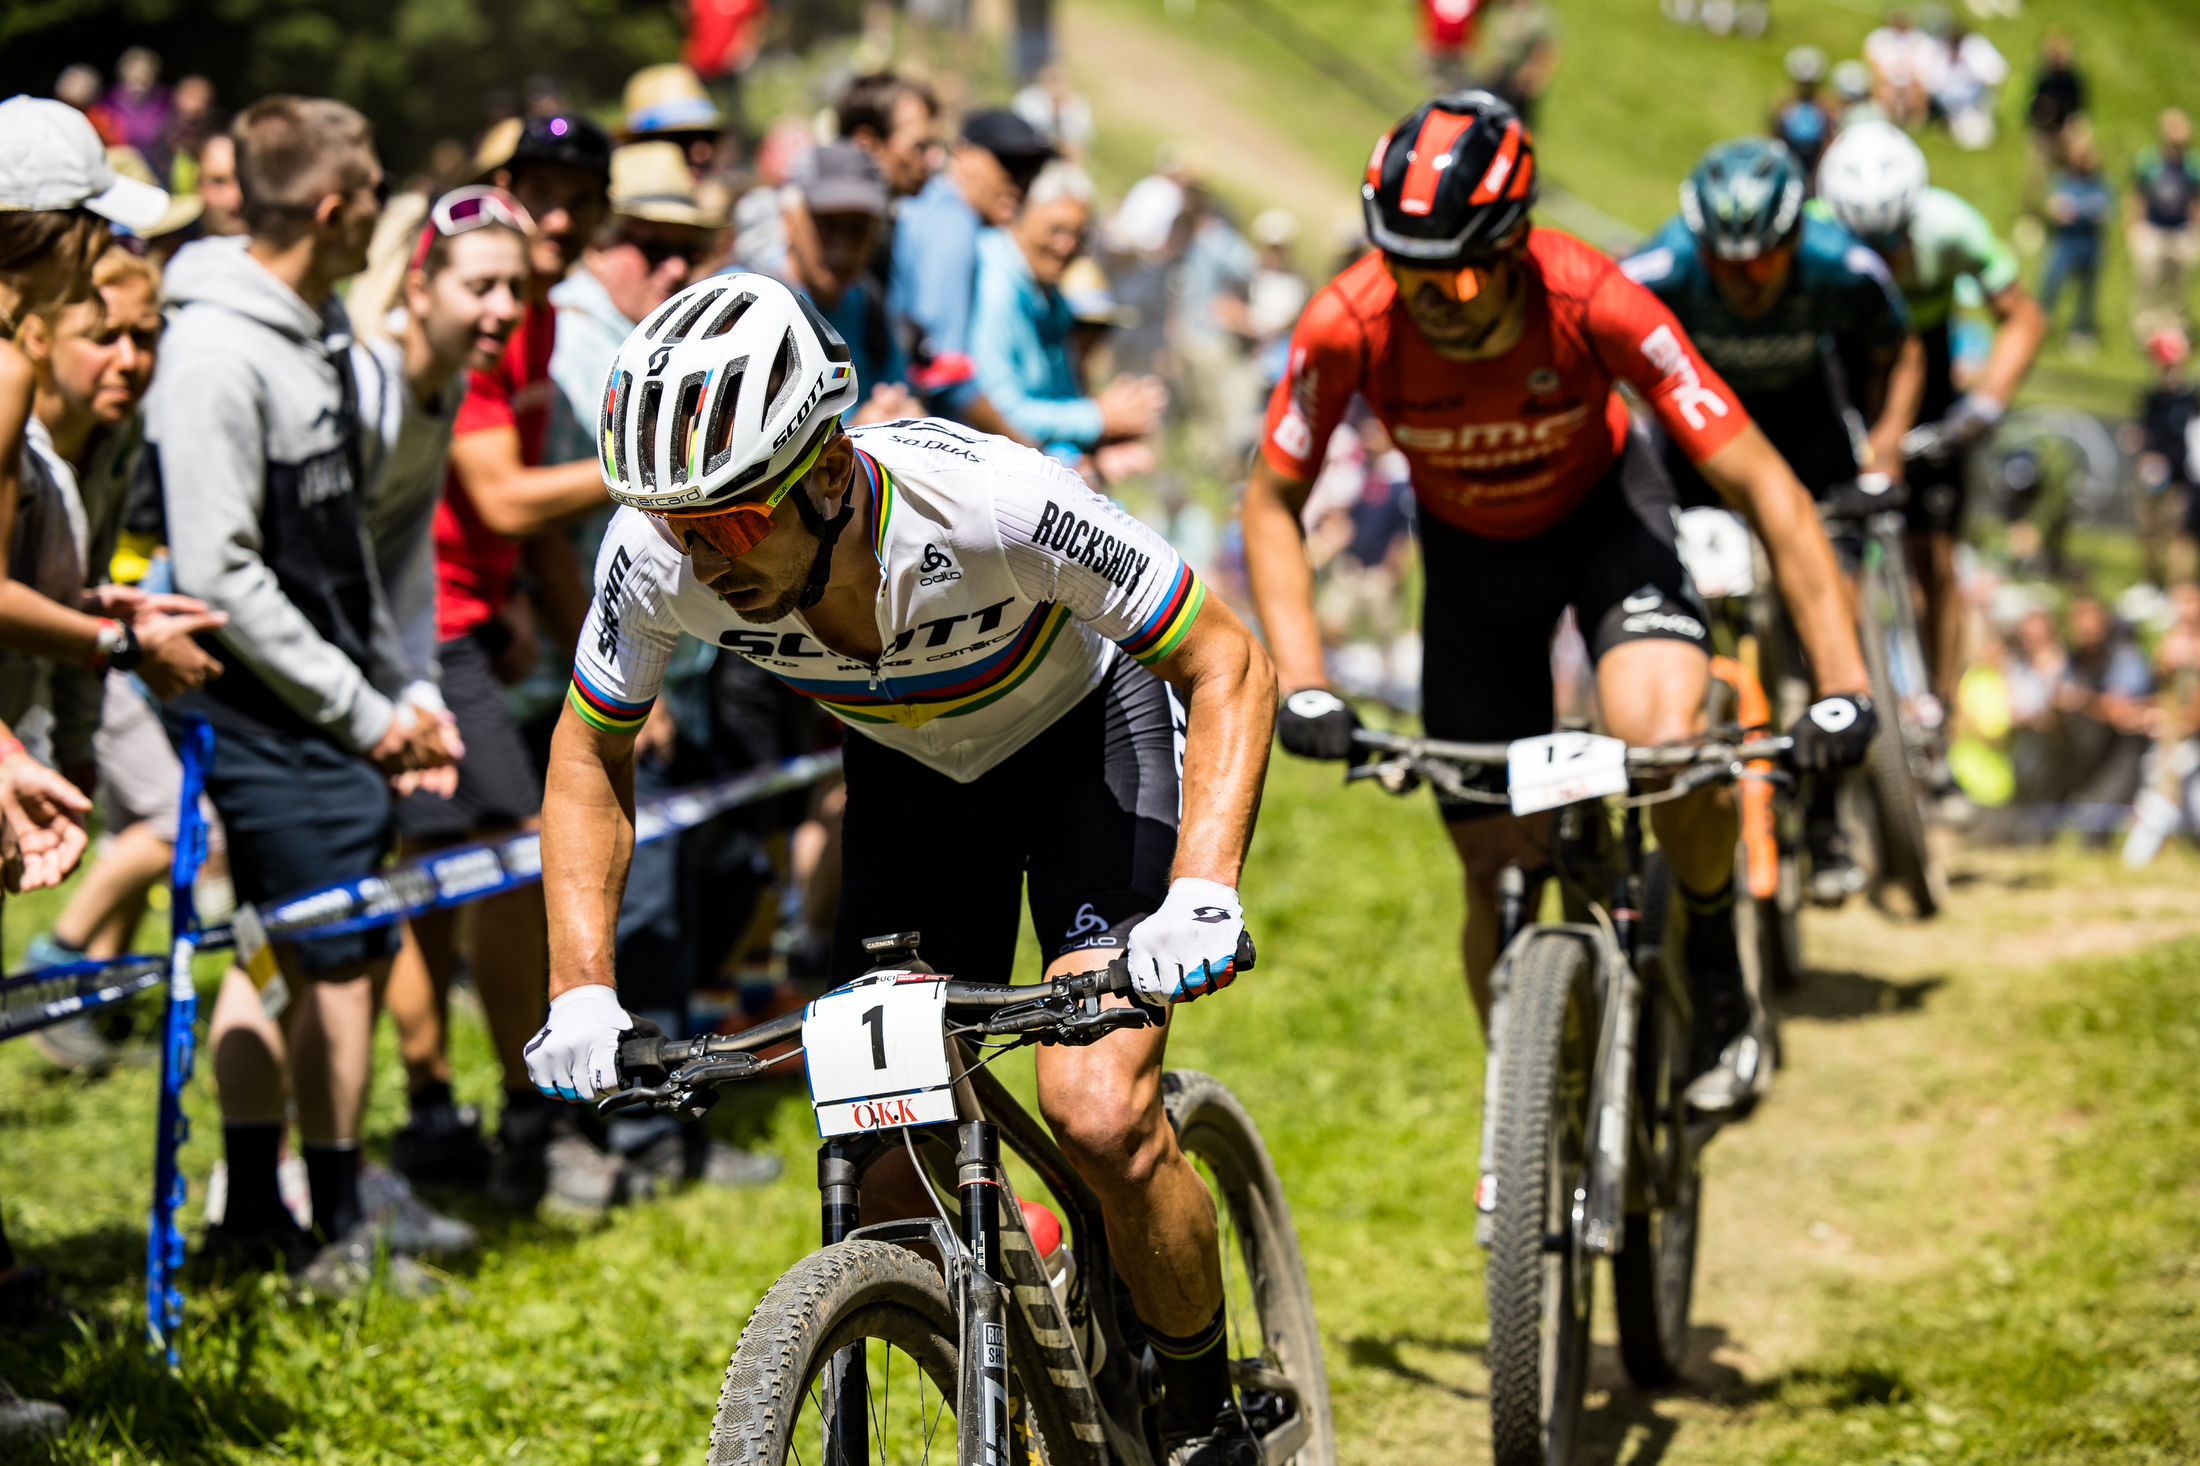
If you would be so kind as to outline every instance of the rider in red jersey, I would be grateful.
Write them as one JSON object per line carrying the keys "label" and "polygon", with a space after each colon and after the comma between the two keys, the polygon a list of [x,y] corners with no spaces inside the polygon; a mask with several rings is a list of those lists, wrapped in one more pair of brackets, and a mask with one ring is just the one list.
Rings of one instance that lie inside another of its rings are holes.
{"label": "rider in red jersey", "polygon": [[[1427,103],[1377,143],[1361,192],[1374,252],[1329,282],[1301,316],[1242,510],[1248,574],[1286,696],[1278,732],[1292,753],[1348,758],[1357,716],[1328,690],[1299,516],[1331,433],[1358,393],[1411,463],[1425,566],[1423,717],[1430,737],[1492,743],[1550,731],[1553,718],[1549,636],[1569,604],[1596,660],[1598,704],[1606,731],[1635,745],[1684,738],[1704,726],[1710,662],[1704,611],[1674,551],[1674,489],[1614,387],[1625,380],[1714,487],[1751,521],[1766,545],[1818,680],[1821,700],[1794,727],[1799,765],[1832,768],[1861,760],[1876,722],[1835,558],[1806,491],[1664,306],[1587,245],[1527,220],[1538,190],[1532,136],[1512,109],[1487,93],[1466,90]],[[1690,1100],[1705,1110],[1737,1109],[1759,1091],[1760,1052],[1731,923],[1736,818],[1730,789],[1712,788],[1652,808],[1652,823],[1680,888],[1697,1022]],[[1497,878],[1506,865],[1543,866],[1549,816],[1517,820],[1492,805],[1438,801],[1465,868],[1469,915],[1463,944],[1470,986],[1485,1024],[1498,930]]]}

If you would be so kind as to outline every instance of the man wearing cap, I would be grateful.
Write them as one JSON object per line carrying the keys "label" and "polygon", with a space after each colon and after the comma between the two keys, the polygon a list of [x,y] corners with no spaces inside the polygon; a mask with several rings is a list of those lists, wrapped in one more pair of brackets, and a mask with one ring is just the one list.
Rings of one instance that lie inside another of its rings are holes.
{"label": "man wearing cap", "polygon": [[922,409],[906,389],[907,363],[892,328],[881,287],[866,269],[886,224],[889,202],[887,185],[871,155],[852,143],[836,142],[815,148],[798,167],[783,204],[788,243],[786,267],[789,284],[809,298],[848,345],[858,381],[871,400],[849,410],[849,421],[879,421],[919,414]]}
{"label": "man wearing cap", "polygon": [[968,354],[969,326],[977,272],[979,232],[989,226],[1005,226],[1016,216],[1030,183],[1055,152],[1031,124],[1009,110],[989,109],[970,114],[946,168],[900,208],[889,298],[890,310],[907,326],[911,339],[912,379],[932,410],[992,430],[986,422],[972,420],[969,409],[978,392]]}

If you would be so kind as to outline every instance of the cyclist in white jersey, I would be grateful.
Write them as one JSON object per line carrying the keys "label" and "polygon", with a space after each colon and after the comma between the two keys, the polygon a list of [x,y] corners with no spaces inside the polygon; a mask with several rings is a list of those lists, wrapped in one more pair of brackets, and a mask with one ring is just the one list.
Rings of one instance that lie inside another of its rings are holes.
{"label": "cyclist in white jersey", "polygon": [[[1227,986],[1243,921],[1235,886],[1253,823],[1275,715],[1274,671],[1261,647],[1161,537],[1042,454],[946,422],[914,419],[843,431],[836,415],[859,399],[847,348],[809,304],[766,277],[735,274],[689,286],[635,331],[607,382],[600,434],[605,478],[622,506],[604,539],[565,714],[551,747],[542,853],[551,932],[550,1020],[529,1047],[530,1076],[547,1092],[584,1101],[611,1086],[616,1039],[631,1022],[616,998],[612,937],[632,844],[632,746],[681,631],[748,658],[847,723],[843,888],[832,961],[836,981],[862,971],[861,936],[918,929],[931,965],[976,981],[1009,979],[1023,889],[1053,977],[1127,955],[1141,1000],[1163,1007]],[[1214,1213],[1205,1187],[1178,1152],[1159,1099],[1165,1026],[1118,1032],[1087,1048],[1043,1047],[1037,1055],[1040,1104],[1071,1160],[1102,1198],[1111,1244],[1161,1368],[1164,1433],[1177,1466],[1258,1462],[1230,1396]]]}

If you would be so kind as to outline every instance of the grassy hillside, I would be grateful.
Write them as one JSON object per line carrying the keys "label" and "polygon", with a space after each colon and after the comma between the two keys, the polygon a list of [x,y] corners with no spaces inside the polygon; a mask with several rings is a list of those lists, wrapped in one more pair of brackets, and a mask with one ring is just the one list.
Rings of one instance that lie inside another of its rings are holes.
{"label": "grassy hillside", "polygon": [[[1627,224],[1646,231],[1673,211],[1677,183],[1703,148],[1722,138],[1761,129],[1770,103],[1786,84],[1780,61],[1788,48],[1808,41],[1836,58],[1857,55],[1881,8],[1869,0],[1780,0],[1769,32],[1760,40],[1722,39],[1666,22],[1652,0],[1553,0],[1563,28],[1563,61],[1539,122],[1538,141],[1549,178]],[[1414,7],[1402,0],[1203,0],[1166,7],[1157,0],[1073,0],[1073,5],[1140,22],[1218,59],[1209,75],[1216,88],[1347,181],[1356,175],[1375,136],[1426,93],[1414,39]],[[2109,171],[2122,189],[2132,152],[2151,139],[2156,112],[2169,104],[2200,105],[2190,62],[2200,51],[2200,6],[2101,0],[2094,4],[2034,3],[2015,19],[1976,22],[2017,69],[2001,100],[2002,137],[1985,153],[1962,153],[1937,130],[1922,138],[1937,181],[1971,198],[2004,231],[2015,221],[2024,173],[2023,113],[2041,33],[2056,24],[2072,35],[2092,90],[2095,123]],[[2091,362],[2072,363],[2055,345],[2035,375],[2034,394],[2122,412],[2145,370],[2120,328],[2129,312],[2121,247],[2111,249],[2102,292],[2103,351]],[[1168,118],[1105,119],[1165,131]],[[1258,190],[1258,179],[1235,179],[1238,190]],[[2033,259],[2027,273],[2036,284],[2043,260]]]}

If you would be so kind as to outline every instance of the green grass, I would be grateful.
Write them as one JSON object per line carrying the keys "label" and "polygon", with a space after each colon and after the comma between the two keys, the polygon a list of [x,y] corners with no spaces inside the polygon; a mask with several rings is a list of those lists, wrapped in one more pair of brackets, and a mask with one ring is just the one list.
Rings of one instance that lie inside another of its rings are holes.
{"label": "green grass", "polygon": [[[75,1410],[78,1427],[54,1461],[643,1463],[694,1459],[731,1343],[764,1287],[814,1242],[809,1112],[792,1086],[734,1095],[718,1114],[731,1135],[785,1155],[788,1178],[756,1194],[690,1192],[591,1224],[481,1220],[489,1241],[443,1298],[296,1301],[267,1285],[191,1291],[180,1377],[151,1369],[134,1337],[155,1082],[149,1065],[90,1081],[54,1076],[19,1042],[0,1050],[0,1195],[17,1245],[120,1334],[55,1350],[0,1339],[0,1377]],[[2189,1079],[2200,1059],[2200,943],[2020,984],[1974,1035],[1991,1063],[1929,1087],[1948,1106],[1990,1095],[2020,1124],[2057,1133],[2052,1185],[1980,1250],[1920,1280],[1842,1283],[1826,1296],[1827,1337],[1802,1364],[1753,1383],[1703,1460],[2172,1460],[2200,1450],[2200,1271],[2189,1262],[2200,1227],[2200,1108]],[[1264,959],[1256,974],[1182,1014],[1171,1060],[1222,1075],[1260,1122],[1291,1197],[1326,1335],[1345,1459],[1444,1458],[1426,1422],[1464,1411],[1485,1331],[1469,1204],[1481,1053],[1457,974],[1453,861],[1427,806],[1336,788],[1334,771],[1279,762],[1246,883]],[[461,1018],[456,1055],[462,1098],[490,1099],[496,1076],[478,1024]],[[192,1091],[192,1228],[219,1131],[204,1078]],[[381,1145],[402,1119],[397,1067],[385,1031],[368,1136]],[[13,946],[51,900],[10,903]],[[1599,1407],[1599,1418],[1628,1418],[1624,1391]],[[1028,1091],[1028,1060],[1000,1066]]]}

